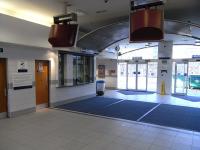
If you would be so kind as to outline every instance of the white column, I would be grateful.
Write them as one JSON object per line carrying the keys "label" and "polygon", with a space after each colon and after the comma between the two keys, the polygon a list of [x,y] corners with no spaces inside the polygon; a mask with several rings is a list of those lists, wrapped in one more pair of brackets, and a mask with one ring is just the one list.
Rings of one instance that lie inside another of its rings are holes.
{"label": "white column", "polygon": [[165,90],[166,94],[171,94],[172,78],[172,58],[173,42],[171,41],[163,41],[159,43],[158,50],[158,58],[159,56],[158,64],[158,68],[157,86],[157,93],[161,94],[161,87],[163,80],[165,84]]}

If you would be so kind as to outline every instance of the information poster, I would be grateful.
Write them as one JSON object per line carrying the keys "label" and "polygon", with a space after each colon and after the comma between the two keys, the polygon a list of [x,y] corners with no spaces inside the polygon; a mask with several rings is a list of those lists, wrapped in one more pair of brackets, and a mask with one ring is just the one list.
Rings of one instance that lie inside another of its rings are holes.
{"label": "information poster", "polygon": [[98,65],[98,77],[101,78],[105,78],[105,65]]}
{"label": "information poster", "polygon": [[28,73],[14,73],[12,77],[13,77],[13,86],[14,90],[24,89],[31,88],[32,88],[32,74]]}

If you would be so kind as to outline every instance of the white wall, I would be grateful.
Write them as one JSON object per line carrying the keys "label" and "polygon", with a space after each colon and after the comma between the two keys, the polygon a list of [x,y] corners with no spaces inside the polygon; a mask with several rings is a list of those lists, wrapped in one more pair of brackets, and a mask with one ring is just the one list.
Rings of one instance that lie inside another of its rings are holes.
{"label": "white wall", "polygon": [[[17,64],[20,60],[24,60],[28,62],[29,73],[32,73],[33,77],[32,78],[33,84],[35,80],[35,60],[49,60],[51,66],[50,71],[51,69],[50,78],[51,82],[50,89],[50,103],[54,103],[81,97],[93,94],[96,92],[95,83],[79,86],[74,87],[58,88],[56,83],[54,83],[58,81],[58,55],[56,50],[52,51],[50,49],[51,46],[48,42],[49,31],[49,27],[44,26],[32,23],[24,20],[18,19],[13,17],[0,14],[0,47],[4,49],[4,53],[0,53],[0,58],[7,58],[7,67],[8,85],[12,85],[12,77],[13,73],[17,73]],[[34,88],[18,90],[13,90],[12,86],[8,90],[8,112],[14,112],[31,108],[35,108],[36,104],[35,87]],[[68,49],[73,51],[77,49],[74,48],[72,49]],[[67,68],[69,72],[70,68]]]}
{"label": "white wall", "polygon": [[[104,80],[106,83],[106,88],[112,88],[116,89],[117,87],[117,60],[112,59],[108,59],[98,58],[96,60],[96,74],[97,80]],[[103,78],[98,78],[98,65],[105,65],[105,78],[101,79]],[[110,75],[109,72],[111,70],[115,70],[115,74]]]}
{"label": "white wall", "polygon": [[[36,48],[32,47],[15,45],[3,43],[0,43],[0,47],[4,48],[4,52],[0,54],[0,58],[7,58],[7,68],[8,84],[12,84],[12,74],[17,72],[17,62],[20,60],[25,60],[28,62],[29,68],[29,72],[33,74],[33,79],[31,80],[35,81],[35,60],[49,60],[51,65],[51,69],[50,80],[53,81],[57,81],[58,79],[58,59],[57,52],[55,51],[51,51],[47,49]],[[57,88],[57,84],[51,84],[50,89],[50,103],[60,102],[71,99],[85,96],[95,94],[96,90],[95,86],[95,82],[91,84],[73,87],[59,88]],[[36,107],[35,88],[34,86],[33,88],[29,89],[17,90],[13,90],[11,87],[8,91],[8,96],[9,112],[14,112],[27,109]]]}

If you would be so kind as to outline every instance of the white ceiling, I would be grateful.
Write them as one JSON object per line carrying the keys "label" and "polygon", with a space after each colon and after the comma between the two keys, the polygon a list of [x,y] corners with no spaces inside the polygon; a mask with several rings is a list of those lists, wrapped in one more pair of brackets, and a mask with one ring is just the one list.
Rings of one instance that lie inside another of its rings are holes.
{"label": "white ceiling", "polygon": [[[82,27],[89,29],[93,29],[98,26],[112,22],[114,21],[112,20],[119,20],[119,18],[127,17],[129,13],[129,4],[130,0],[110,0],[106,3],[102,0],[0,0],[0,5],[2,1],[3,2],[7,3],[12,5],[20,10],[27,10],[31,11],[36,12],[45,16],[52,17],[56,15],[61,14],[64,12],[65,2],[67,2],[72,6],[68,9],[75,11],[77,10],[85,13],[85,15],[79,16],[79,22]],[[200,5],[200,0],[166,0],[165,10],[165,14],[167,19],[175,19],[187,21],[191,21],[196,23],[200,23],[200,15],[199,11]],[[101,14],[97,14],[96,11],[104,11],[102,10],[106,10],[106,12]]]}
{"label": "white ceiling", "polygon": [[[89,30],[93,29],[98,26],[109,23],[116,20],[121,17],[128,16],[129,8],[129,0],[123,0],[123,2],[120,0],[111,0],[107,3],[104,2],[104,0],[69,0],[67,1],[71,6],[68,7],[68,11],[79,11],[83,13],[85,15],[81,15],[78,17],[78,21],[81,26],[87,28],[87,30]],[[59,15],[64,13],[65,5],[66,0],[8,0],[0,0],[0,4],[4,2],[5,3],[12,5],[12,9],[23,10],[28,10],[34,12],[36,12],[45,16],[53,18],[53,16]],[[97,14],[96,11],[103,11],[105,10],[106,12],[101,14]]]}
{"label": "white ceiling", "polygon": [[[121,20],[128,18],[129,12],[129,4],[130,0],[109,0],[108,3],[105,3],[104,0],[0,0],[0,6],[2,2],[13,6],[9,8],[16,9],[16,11],[23,10],[34,12],[42,15],[48,18],[52,18],[52,22],[54,16],[64,13],[65,3],[66,2],[71,5],[68,9],[70,11],[77,11],[83,14],[78,16],[78,21],[82,30],[87,32],[104,25]],[[190,21],[200,25],[200,15],[199,11],[200,5],[200,0],[167,0],[165,7],[165,15],[167,19],[173,19],[186,21]],[[168,39],[177,41],[178,42],[181,40],[187,42],[185,38],[176,36],[170,36],[170,34]],[[104,11],[105,9],[106,13],[97,14],[96,11]],[[189,42],[195,42],[194,41]]]}

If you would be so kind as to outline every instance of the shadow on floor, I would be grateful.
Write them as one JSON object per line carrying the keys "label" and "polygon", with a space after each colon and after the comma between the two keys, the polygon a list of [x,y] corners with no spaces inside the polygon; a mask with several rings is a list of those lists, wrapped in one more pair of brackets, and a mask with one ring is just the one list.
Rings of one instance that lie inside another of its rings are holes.
{"label": "shadow on floor", "polygon": [[153,94],[156,92],[145,91],[141,91],[127,90],[119,90],[116,92],[118,92],[125,95],[144,95]]}

